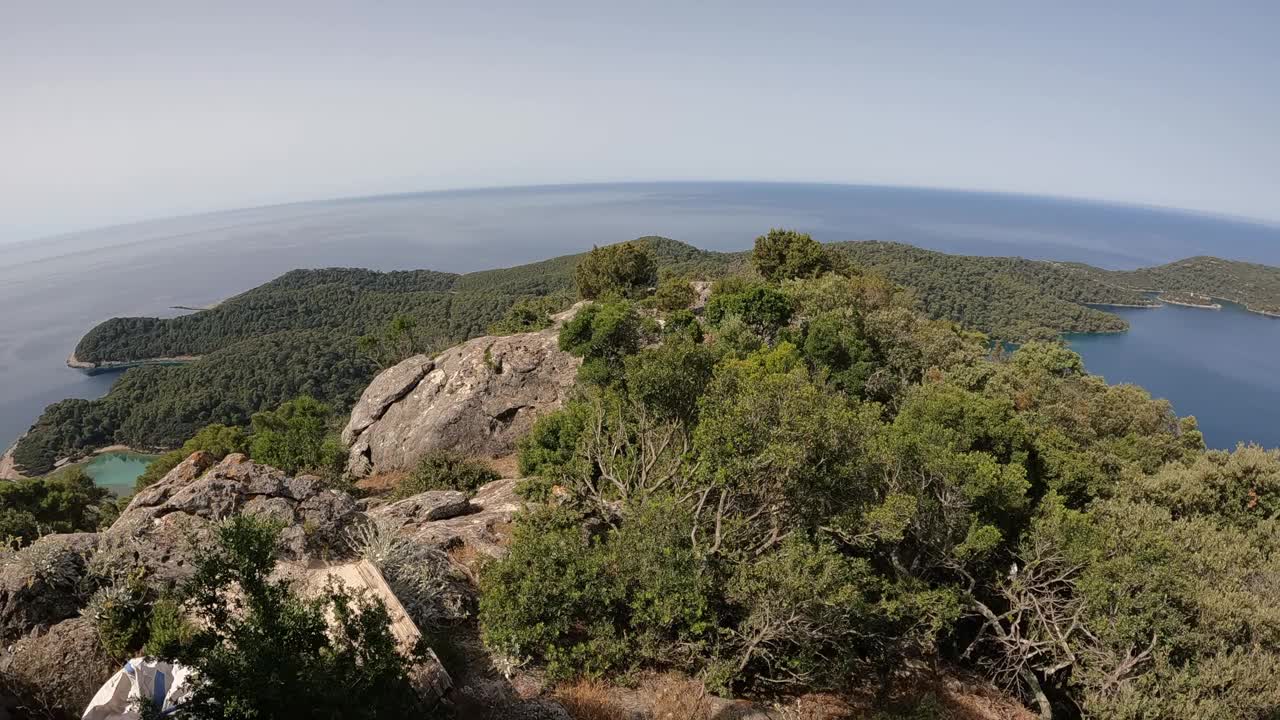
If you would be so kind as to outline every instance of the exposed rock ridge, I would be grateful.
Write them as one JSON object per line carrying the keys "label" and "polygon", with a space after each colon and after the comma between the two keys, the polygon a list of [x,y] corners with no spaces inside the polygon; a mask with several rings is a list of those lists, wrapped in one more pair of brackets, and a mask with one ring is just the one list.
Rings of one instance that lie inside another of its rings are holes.
{"label": "exposed rock ridge", "polygon": [[543,331],[505,336],[486,336],[467,341],[432,358],[417,355],[379,373],[356,404],[341,437],[349,448],[348,471],[358,477],[378,472],[410,469],[425,452],[446,448],[470,456],[497,456],[510,453],[537,416],[559,407],[572,389],[581,360],[558,348],[559,326],[576,311],[576,307],[555,317],[555,325]]}

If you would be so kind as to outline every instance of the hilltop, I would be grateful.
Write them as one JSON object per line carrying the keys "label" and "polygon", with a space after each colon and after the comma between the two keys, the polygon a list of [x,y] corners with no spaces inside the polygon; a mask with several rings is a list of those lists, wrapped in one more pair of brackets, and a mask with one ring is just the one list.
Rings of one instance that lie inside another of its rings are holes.
{"label": "hilltop", "polygon": [[[386,347],[391,323],[401,318],[395,350],[432,353],[485,333],[512,312],[536,301],[543,309],[563,309],[573,297],[573,271],[582,253],[509,268],[457,274],[427,270],[386,272],[346,268],[296,270],[208,309],[174,318],[113,318],[90,330],[74,349],[75,360],[91,365],[142,364],[124,373],[106,397],[95,400],[66,400],[48,407],[14,451],[14,459],[27,475],[48,472],[59,459],[78,456],[96,447],[119,443],[142,449],[169,449],[206,423],[244,424],[252,414],[305,392],[342,409],[349,408],[392,351]],[[1122,332],[1128,328],[1125,320],[1093,305],[1157,305],[1143,290],[1191,290],[1216,297],[1241,298],[1260,311],[1280,305],[1280,269],[1201,257],[1147,270],[1116,272],[1083,265],[1012,258],[950,255],[896,243],[848,242],[829,246],[855,266],[883,276],[911,290],[920,309],[932,318],[949,320],[999,339],[1017,342],[1054,337],[1063,332]],[[749,271],[748,254],[712,252],[656,235],[635,241],[653,251],[661,276],[713,279]],[[144,361],[174,357],[195,358],[181,365],[149,364]]]}

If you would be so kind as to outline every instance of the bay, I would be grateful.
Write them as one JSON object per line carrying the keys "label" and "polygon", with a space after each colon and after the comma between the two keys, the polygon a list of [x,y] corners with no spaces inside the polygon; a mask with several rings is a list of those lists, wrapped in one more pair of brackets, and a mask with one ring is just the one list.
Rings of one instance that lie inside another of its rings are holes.
{"label": "bay", "polygon": [[[204,306],[252,288],[293,268],[347,266],[385,270],[425,268],[459,272],[524,263],[649,234],[664,235],[712,250],[742,250],[770,226],[801,229],[824,241],[871,239],[900,241],[947,252],[1082,261],[1109,268],[1132,268],[1204,253],[1280,265],[1280,226],[1174,211],[1030,196],[866,186],[711,182],[610,184],[455,191],[338,200],[238,210],[152,221],[0,246],[0,448],[8,445],[29,427],[46,405],[67,397],[95,398],[106,392],[116,375],[85,376],[63,365],[79,338],[96,323],[114,316],[170,316],[183,312],[173,306]],[[1179,413],[1196,415],[1216,443],[1242,438],[1280,446],[1280,405],[1245,401],[1240,388],[1270,388],[1279,370],[1273,344],[1280,325],[1197,324],[1161,323],[1161,310],[1126,313],[1135,328],[1127,335],[1097,340],[1122,346],[1100,354],[1096,346],[1078,345],[1092,368],[1114,381],[1133,380],[1170,399]],[[1215,370],[1197,375],[1198,387],[1163,380],[1131,343],[1138,339],[1166,348],[1184,342],[1226,344]]]}

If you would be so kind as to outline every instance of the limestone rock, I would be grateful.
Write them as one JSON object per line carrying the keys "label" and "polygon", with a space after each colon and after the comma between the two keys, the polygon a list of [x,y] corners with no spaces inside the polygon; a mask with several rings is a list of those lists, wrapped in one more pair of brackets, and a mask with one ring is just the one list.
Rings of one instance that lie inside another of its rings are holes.
{"label": "limestone rock", "polygon": [[[386,370],[376,377],[356,404],[342,437],[350,448],[348,471],[357,476],[412,468],[426,451],[444,448],[469,456],[497,456],[510,453],[537,416],[559,407],[572,388],[581,359],[558,349],[558,326],[539,332],[474,339],[443,352],[433,359],[417,355]],[[572,314],[571,310],[556,317],[561,322]]]}
{"label": "limestone rock", "polygon": [[35,629],[47,627],[77,615],[80,607],[79,585],[87,570],[88,561],[98,546],[98,535],[93,533],[77,533],[45,536],[0,564],[0,643],[6,643]]}
{"label": "limestone rock", "polygon": [[0,652],[0,692],[15,695],[20,708],[14,717],[77,717],[102,684],[118,669],[118,664],[109,657],[100,645],[97,630],[91,620],[77,617],[62,622],[43,632],[34,633],[19,640]]}
{"label": "limestone rock", "polygon": [[514,489],[519,480],[503,479],[482,486],[467,503],[463,512],[443,518],[420,509],[440,506],[434,496],[440,496],[439,491],[423,493],[398,502],[371,510],[367,516],[412,541],[444,551],[465,547],[480,555],[498,557],[505,553],[503,533],[523,504]]}
{"label": "limestone rock", "polygon": [[102,533],[101,552],[136,553],[137,560],[149,568],[153,579],[170,582],[181,580],[189,574],[195,548],[208,542],[218,521],[242,512],[277,519],[285,525],[282,535],[282,557],[292,560],[303,560],[345,549],[345,528],[359,514],[354,500],[349,495],[325,488],[320,479],[312,476],[291,477],[281,471],[234,454],[201,472],[198,468],[205,463],[197,453],[156,483],[137,495],[113,525]]}
{"label": "limestone rock", "polygon": [[437,490],[424,492],[378,508],[373,514],[378,517],[397,526],[403,526],[412,522],[426,522],[450,519],[471,511],[472,507],[467,494],[457,491],[441,491]]}

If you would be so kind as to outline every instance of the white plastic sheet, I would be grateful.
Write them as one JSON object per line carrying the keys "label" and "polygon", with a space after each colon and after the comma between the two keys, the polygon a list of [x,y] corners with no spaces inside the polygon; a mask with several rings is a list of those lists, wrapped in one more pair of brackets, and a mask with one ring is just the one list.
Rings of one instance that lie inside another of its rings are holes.
{"label": "white plastic sheet", "polygon": [[124,667],[109,679],[92,699],[82,716],[82,720],[140,720],[140,703],[149,704],[165,714],[173,713],[190,695],[190,687],[188,683],[189,669],[162,661],[136,658],[125,663]]}

